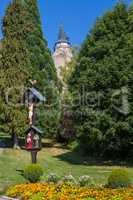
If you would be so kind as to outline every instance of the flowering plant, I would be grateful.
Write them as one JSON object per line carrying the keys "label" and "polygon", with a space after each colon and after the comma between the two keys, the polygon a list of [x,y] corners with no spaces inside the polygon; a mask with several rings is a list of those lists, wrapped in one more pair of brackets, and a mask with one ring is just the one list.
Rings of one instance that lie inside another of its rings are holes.
{"label": "flowering plant", "polygon": [[6,192],[9,197],[20,198],[24,200],[30,200],[34,199],[45,200],[132,200],[133,198],[133,188],[120,189],[102,188],[91,188],[75,186],[63,184],[59,184],[55,185],[56,184],[51,184],[45,183],[47,184],[39,183],[35,183],[37,184],[31,183],[33,184],[24,184],[15,186],[11,188]]}

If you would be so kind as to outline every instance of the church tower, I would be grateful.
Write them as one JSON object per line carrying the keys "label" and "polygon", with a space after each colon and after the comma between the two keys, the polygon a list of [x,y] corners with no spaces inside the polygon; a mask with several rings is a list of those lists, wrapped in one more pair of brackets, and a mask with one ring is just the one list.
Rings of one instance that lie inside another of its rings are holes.
{"label": "church tower", "polygon": [[59,30],[58,39],[56,43],[55,42],[54,51],[53,57],[55,65],[55,66],[57,70],[57,74],[59,79],[62,79],[62,77],[61,73],[63,69],[63,68],[67,67],[67,64],[72,60],[73,56],[70,41],[69,43],[69,39],[66,34],[64,30],[64,28],[62,25]]}

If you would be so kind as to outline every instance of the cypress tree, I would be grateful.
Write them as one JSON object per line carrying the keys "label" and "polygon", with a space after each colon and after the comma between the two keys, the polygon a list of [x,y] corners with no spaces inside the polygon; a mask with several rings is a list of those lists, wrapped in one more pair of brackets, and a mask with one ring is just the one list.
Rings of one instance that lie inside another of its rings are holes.
{"label": "cypress tree", "polygon": [[[30,76],[28,69],[29,69],[31,64],[30,61],[29,54],[27,50],[26,45],[22,37],[27,31],[24,26],[25,22],[26,11],[19,1],[15,0],[12,4],[10,4],[6,11],[6,14],[3,23],[3,31],[4,39],[2,40],[2,44],[0,66],[0,89],[1,93],[0,98],[0,110],[2,114],[0,117],[1,125],[1,130],[11,135],[13,140],[13,144],[16,148],[18,145],[18,136],[23,134],[26,127],[26,122],[27,116],[26,109],[21,105],[22,101],[22,92],[24,87],[28,84],[28,80]],[[15,31],[14,29],[15,26]]]}
{"label": "cypress tree", "polygon": [[[27,46],[30,50],[31,54],[31,59],[33,66],[37,67],[42,70],[44,71],[44,68],[46,71],[47,79],[49,80],[53,80],[57,81],[57,77],[53,61],[51,54],[48,48],[47,47],[47,41],[43,38],[42,27],[40,18],[39,11],[37,3],[37,0],[25,0],[27,9],[29,14],[27,20],[30,25],[31,27],[32,25],[32,31],[27,36],[26,40]],[[36,56],[36,60],[35,58]]]}
{"label": "cypress tree", "polygon": [[42,106],[40,111],[44,110],[44,112],[40,112],[38,111],[40,117],[39,124],[43,127],[44,127],[45,134],[50,135],[50,136],[56,134],[57,130],[58,123],[60,116],[60,104],[59,85],[57,75],[53,60],[50,52],[48,48],[47,47],[47,41],[43,38],[42,27],[39,12],[37,1],[38,0],[25,0],[26,10],[27,8],[28,13],[28,17],[27,21],[29,27],[29,24],[32,28],[30,34],[27,34],[26,41],[27,47],[29,50],[30,54],[30,58],[33,68],[38,68],[40,72],[40,80],[39,77],[37,79],[38,81],[39,79],[42,86],[40,89],[42,88],[46,97],[47,101],[42,109]]}
{"label": "cypress tree", "polygon": [[[47,131],[53,129],[52,134],[56,132],[56,127],[52,125],[57,123],[59,110],[58,89],[54,86],[58,84],[56,73],[50,52],[47,47],[47,43],[43,38],[39,13],[37,6],[37,1],[26,1],[14,0],[8,7],[6,11],[5,16],[3,20],[3,34],[4,38],[2,42],[2,45],[0,65],[1,75],[0,81],[1,91],[2,92],[0,109],[1,111],[5,110],[2,115],[0,120],[1,122],[1,129],[5,132],[10,133],[14,138],[15,146],[17,146],[17,136],[24,133],[27,127],[26,122],[27,116],[27,112],[25,107],[18,104],[21,100],[22,95],[20,93],[18,88],[29,87],[30,85],[29,79],[37,79],[37,89],[38,89],[45,94],[47,100],[46,107],[42,105],[41,110],[39,108],[39,124],[37,125],[42,125]],[[13,93],[9,95],[14,104],[16,104],[19,106],[14,107],[7,103],[5,99],[5,95],[8,88],[14,88],[10,91]],[[53,113],[52,117],[55,116],[53,123],[51,122],[46,124],[46,120],[51,120],[51,116],[48,115],[50,105],[51,105]],[[44,114],[42,111],[43,108]],[[30,7],[32,8],[30,11]],[[54,83],[53,85],[52,80]]]}

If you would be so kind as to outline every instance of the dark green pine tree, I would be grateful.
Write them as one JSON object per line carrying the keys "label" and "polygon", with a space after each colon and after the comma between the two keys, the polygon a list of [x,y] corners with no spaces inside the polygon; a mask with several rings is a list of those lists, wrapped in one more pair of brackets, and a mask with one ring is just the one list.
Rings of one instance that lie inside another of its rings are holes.
{"label": "dark green pine tree", "polygon": [[[47,42],[46,41],[43,37],[42,28],[39,11],[38,7],[37,0],[25,0],[25,5],[28,12],[27,23],[27,27],[32,27],[30,32],[31,33],[27,34],[26,41],[27,47],[30,53],[30,58],[33,68],[40,71],[40,79],[39,77],[35,77],[36,73],[34,73],[34,78],[41,81],[39,81],[42,87],[41,87],[47,100],[44,106],[40,107],[41,111],[40,113],[38,110],[39,123],[41,127],[44,127],[45,135],[51,135],[49,136],[56,134],[57,130],[57,128],[60,116],[60,104],[59,85],[57,75],[53,60],[50,52],[47,46]],[[41,112],[43,108],[44,112]]]}
{"label": "dark green pine tree", "polygon": [[[26,34],[27,31],[25,27],[25,21],[26,11],[19,1],[15,0],[12,4],[10,4],[6,11],[6,14],[4,18],[3,25],[3,32],[4,38],[2,41],[2,47],[0,53],[1,54],[0,65],[0,109],[1,114],[0,117],[0,127],[1,131],[11,135],[13,140],[13,144],[16,148],[18,145],[18,135],[22,135],[26,129],[27,126],[26,121],[27,117],[27,113],[25,108],[22,104],[23,97],[22,93],[24,87],[28,85],[28,81],[31,77],[30,76],[30,66],[31,66],[29,53],[26,47],[25,41],[21,38]],[[15,26],[15,31],[14,29]]]}
{"label": "dark green pine tree", "polygon": [[58,81],[56,72],[51,54],[48,48],[47,47],[47,42],[43,37],[42,28],[39,11],[37,2],[39,1],[35,0],[25,0],[26,7],[29,14],[28,13],[28,17],[27,22],[29,27],[30,25],[31,29],[31,30],[30,34],[27,34],[26,40],[27,48],[30,50],[31,54],[31,60],[32,64],[35,68],[38,67],[46,77],[47,80],[53,80],[56,82]]}
{"label": "dark green pine tree", "polygon": [[[28,20],[27,18],[28,27],[32,27],[31,30],[30,34],[27,34],[26,40],[27,48],[29,49],[30,53],[32,66],[36,69],[37,68],[39,68],[40,72],[40,82],[42,86],[44,93],[46,97],[47,101],[44,106],[44,112],[39,112],[38,110],[39,116],[39,122],[42,127],[44,127],[45,134],[50,135],[50,136],[56,134],[59,121],[60,117],[60,103],[59,86],[59,82],[58,82],[56,70],[54,64],[51,54],[48,48],[47,47],[47,43],[45,39],[43,37],[42,28],[39,11],[37,2],[39,1],[35,0],[24,0],[28,13]],[[37,77],[37,80],[39,80],[39,77]]]}
{"label": "dark green pine tree", "polygon": [[[0,78],[1,100],[0,109],[2,114],[0,119],[1,123],[1,130],[8,133],[12,135],[16,147],[18,142],[17,136],[24,133],[27,127],[26,123],[27,115],[27,111],[25,107],[19,104],[22,100],[22,94],[20,88],[30,86],[29,79],[36,79],[37,83],[36,87],[42,92],[44,91],[47,101],[46,103],[47,107],[41,106],[41,112],[39,108],[39,125],[43,126],[45,130],[45,134],[49,130],[53,133],[52,134],[56,132],[56,123],[58,122],[59,110],[59,106],[58,89],[54,86],[58,84],[57,79],[56,73],[52,59],[49,51],[47,47],[46,42],[43,38],[41,28],[40,18],[37,6],[35,1],[33,1],[33,5],[34,10],[29,10],[29,2],[17,0],[13,0],[13,1],[8,7],[6,11],[5,16],[3,20],[3,34],[4,38],[2,42],[1,58],[0,63],[1,76]],[[6,101],[6,95],[8,90],[10,91],[9,98],[9,102]],[[17,105],[17,108],[12,105],[13,104]],[[50,116],[49,109],[52,113]],[[11,105],[10,104],[10,100],[12,104]],[[53,117],[55,119],[52,121]]]}
{"label": "dark green pine tree", "polygon": [[[16,16],[15,9],[18,9],[14,6],[19,3],[20,5],[20,9],[25,9],[25,13],[23,13],[23,19],[20,19],[19,16],[15,17],[19,19],[15,19],[14,24],[13,23],[13,17],[8,18],[6,14],[3,21],[3,28],[4,36],[7,37],[18,38],[25,41],[27,49],[28,49],[32,67],[33,75],[33,76],[37,75],[35,71],[39,69],[40,71],[41,81],[42,83],[42,79],[46,81],[55,81],[57,85],[58,81],[57,76],[52,57],[50,52],[48,48],[47,47],[47,43],[43,36],[41,22],[38,8],[37,4],[37,0],[25,0],[17,1],[19,0],[14,0],[12,5],[8,8],[13,7],[14,11],[13,16]],[[10,12],[12,12],[11,10],[10,8]],[[34,78],[38,78],[40,77],[36,77]]]}
{"label": "dark green pine tree", "polygon": [[[106,13],[103,17],[99,18],[91,32],[87,37],[81,49],[77,62],[75,72],[73,73],[69,82],[70,90],[73,94],[74,102],[73,110],[75,111],[75,123],[77,127],[77,134],[80,147],[90,155],[99,155],[103,156],[107,155],[118,156],[125,156],[130,155],[132,149],[133,137],[132,138],[133,132],[133,111],[132,107],[133,93],[133,77],[133,44],[132,40],[133,31],[130,27],[132,16],[129,17],[129,14],[126,5],[122,3],[118,3],[113,10]],[[132,15],[131,11],[130,15]]]}

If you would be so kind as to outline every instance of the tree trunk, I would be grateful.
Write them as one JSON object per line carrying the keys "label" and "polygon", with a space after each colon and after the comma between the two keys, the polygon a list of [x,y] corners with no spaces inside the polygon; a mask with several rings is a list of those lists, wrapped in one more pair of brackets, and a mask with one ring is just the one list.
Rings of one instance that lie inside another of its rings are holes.
{"label": "tree trunk", "polygon": [[12,140],[13,148],[16,149],[20,149],[19,144],[18,135],[15,133],[13,133],[12,136]]}

